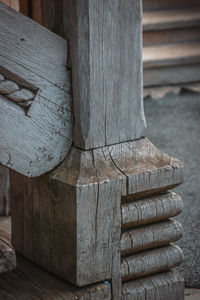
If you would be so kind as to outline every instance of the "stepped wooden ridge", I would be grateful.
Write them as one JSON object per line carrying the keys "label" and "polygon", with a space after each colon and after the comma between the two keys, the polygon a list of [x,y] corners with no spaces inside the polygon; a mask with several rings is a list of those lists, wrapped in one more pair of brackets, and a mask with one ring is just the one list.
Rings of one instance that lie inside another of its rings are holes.
{"label": "stepped wooden ridge", "polygon": [[194,82],[198,82],[200,79],[200,3],[194,0],[190,1],[171,1],[157,0],[151,1],[143,0],[143,45],[144,83],[144,87],[163,85],[170,85]]}

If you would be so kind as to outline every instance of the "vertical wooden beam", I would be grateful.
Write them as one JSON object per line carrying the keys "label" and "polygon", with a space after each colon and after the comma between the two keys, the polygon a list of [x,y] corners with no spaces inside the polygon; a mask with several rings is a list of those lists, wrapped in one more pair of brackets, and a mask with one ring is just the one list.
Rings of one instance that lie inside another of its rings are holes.
{"label": "vertical wooden beam", "polygon": [[6,216],[10,215],[10,182],[9,173],[9,169],[0,165],[0,216]]}
{"label": "vertical wooden beam", "polygon": [[70,44],[71,59],[72,67],[73,101],[75,119],[74,132],[74,142],[76,146],[85,149],[89,149],[122,142],[136,139],[144,136],[145,130],[145,121],[143,109],[142,88],[142,8],[140,0],[127,0],[123,1],[119,0],[68,0],[63,2],[63,15],[64,33]]}

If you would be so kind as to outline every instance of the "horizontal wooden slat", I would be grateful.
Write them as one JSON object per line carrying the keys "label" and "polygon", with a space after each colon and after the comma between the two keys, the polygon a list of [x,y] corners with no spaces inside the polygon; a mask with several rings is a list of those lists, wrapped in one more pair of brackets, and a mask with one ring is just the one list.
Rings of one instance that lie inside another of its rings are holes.
{"label": "horizontal wooden slat", "polygon": [[150,68],[154,68],[168,66],[175,66],[180,65],[195,64],[200,63],[200,43],[181,43],[179,44],[175,44],[161,45],[146,47],[143,48],[143,63],[144,69]]}
{"label": "horizontal wooden slat", "polygon": [[64,159],[72,143],[72,123],[71,100],[71,88],[70,73],[66,66],[67,62],[67,41],[41,26],[32,20],[0,3],[0,45],[1,49],[0,58],[0,113],[2,117],[0,119],[0,162],[5,165],[27,176],[38,176],[52,169]]}
{"label": "horizontal wooden slat", "polygon": [[187,28],[175,29],[171,30],[171,29],[163,31],[153,31],[143,32],[143,45],[144,47],[148,46],[165,44],[174,43],[195,42],[199,42],[200,40],[200,26],[197,28]]}
{"label": "horizontal wooden slat", "polygon": [[155,68],[144,69],[144,87],[167,85],[183,84],[188,83],[199,82],[200,80],[200,64],[192,64],[194,65],[167,66],[163,67]]}
{"label": "horizontal wooden slat", "polygon": [[176,241],[180,239],[182,235],[182,226],[178,222],[170,220],[140,227],[127,231],[122,234],[121,241],[121,252],[123,256],[133,254],[131,253],[139,252],[144,250],[158,247],[163,246]]}
{"label": "horizontal wooden slat", "polygon": [[184,279],[178,274],[174,271],[165,272],[153,275],[127,282],[122,285],[122,300],[176,300],[180,300],[184,299]]}
{"label": "horizontal wooden slat", "polygon": [[170,12],[166,10],[162,11],[150,12],[145,12],[143,15],[143,31],[155,31],[168,29],[183,28],[195,27],[200,26],[200,7],[196,7],[196,8],[181,10],[182,9],[176,10],[170,10]]}
{"label": "horizontal wooden slat", "polygon": [[121,271],[122,275],[122,279],[125,281],[138,278],[157,273],[170,270],[172,268],[177,266],[181,264],[183,260],[183,256],[182,252],[180,248],[174,245],[171,245],[163,247],[157,249],[151,250],[146,251],[132,255],[122,259]]}
{"label": "horizontal wooden slat", "polygon": [[152,11],[163,10],[182,9],[191,8],[191,7],[199,5],[199,0],[189,0],[191,1],[185,0],[144,0],[142,1],[143,5],[143,10],[146,11]]}
{"label": "horizontal wooden slat", "polygon": [[183,208],[183,204],[182,200],[180,196],[173,192],[169,192],[139,200],[134,200],[134,199],[130,202],[122,204],[122,228],[129,228],[146,224],[153,223],[168,219],[168,218],[173,217],[177,215],[181,212]]}

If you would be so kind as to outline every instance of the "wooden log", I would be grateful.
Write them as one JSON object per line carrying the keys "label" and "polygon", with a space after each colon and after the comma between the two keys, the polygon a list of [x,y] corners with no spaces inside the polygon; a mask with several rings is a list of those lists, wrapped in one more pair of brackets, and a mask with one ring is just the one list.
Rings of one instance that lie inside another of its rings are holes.
{"label": "wooden log", "polygon": [[67,58],[67,45],[66,41],[23,15],[10,9],[6,6],[0,3],[0,45],[1,49],[0,60],[0,113],[2,116],[0,123],[1,130],[0,135],[0,162],[5,165],[27,176],[38,176],[54,168],[58,163],[62,161],[68,152],[72,142],[72,131],[71,92],[70,73],[66,68]]}
{"label": "wooden log", "polygon": [[8,233],[7,235],[7,232],[0,229],[0,273],[3,273],[12,270],[16,267],[16,259],[15,252],[10,242],[10,237]]}
{"label": "wooden log", "polygon": [[184,279],[178,274],[174,271],[165,272],[149,276],[135,280],[124,283],[122,287],[122,300],[176,300],[180,300],[184,299]]}
{"label": "wooden log", "polygon": [[122,204],[122,228],[129,228],[143,225],[162,221],[172,217],[176,216],[182,212],[183,206],[183,202],[180,196],[173,192],[169,192],[161,194],[151,196],[143,199],[134,199],[130,202]]}
{"label": "wooden log", "polygon": [[135,228],[131,230],[126,231],[122,234],[121,241],[121,252],[122,256],[126,256],[134,253],[149,249],[155,248],[166,245],[172,242],[179,240],[182,236],[182,226],[177,221],[168,220],[167,221]]}
{"label": "wooden log", "polygon": [[117,0],[69,0],[64,2],[63,10],[64,28],[64,34],[69,42],[70,48],[72,68],[73,100],[73,104],[75,117],[74,132],[74,140],[75,146],[85,149],[89,149],[131,140],[144,136],[146,126],[143,109],[142,92],[142,46],[141,21],[142,15],[141,0],[134,1],[130,0],[123,1]]}
{"label": "wooden log", "polygon": [[133,255],[122,259],[121,271],[122,275],[122,280],[125,281],[138,278],[157,273],[170,270],[171,268],[176,267],[182,263],[183,259],[183,254],[180,248],[176,246],[171,244],[171,245],[151,250],[140,252],[142,253],[137,253]]}
{"label": "wooden log", "polygon": [[9,171],[6,167],[0,166],[0,216],[9,216],[10,214],[10,184]]}

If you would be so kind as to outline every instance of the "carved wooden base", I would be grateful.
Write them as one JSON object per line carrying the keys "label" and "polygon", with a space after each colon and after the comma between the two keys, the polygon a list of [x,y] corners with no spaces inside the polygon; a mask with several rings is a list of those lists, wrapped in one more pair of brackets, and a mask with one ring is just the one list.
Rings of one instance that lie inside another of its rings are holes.
{"label": "carved wooden base", "polygon": [[[168,279],[162,281],[163,287],[159,280],[163,273],[178,265],[182,262],[182,251],[171,243],[175,241],[181,237],[181,225],[168,219],[178,214],[182,211],[182,201],[180,197],[173,193],[168,192],[168,189],[180,184],[183,179],[183,167],[179,161],[161,152],[149,142],[145,137],[136,141],[85,151],[73,147],[64,162],[52,172],[47,175],[34,179],[30,179],[15,173],[11,173],[12,194],[13,244],[17,251],[41,266],[78,286],[83,286],[108,280],[112,289],[112,299],[117,300],[122,298],[125,286],[138,286],[138,278],[150,282],[150,291],[156,285],[149,276],[156,274],[158,283],[158,289],[165,287]],[[182,290],[182,280],[174,278],[170,284]],[[141,282],[141,289],[146,285]],[[139,299],[145,299],[142,295]]]}

